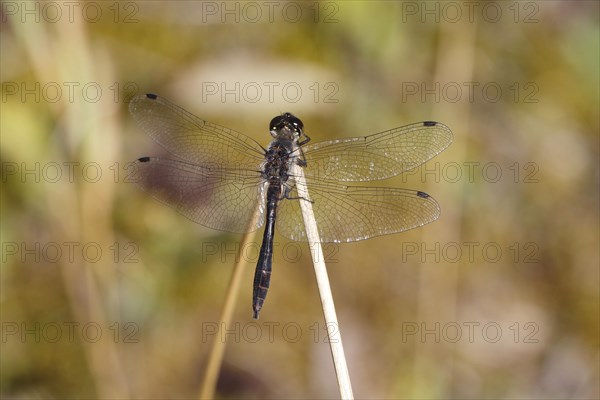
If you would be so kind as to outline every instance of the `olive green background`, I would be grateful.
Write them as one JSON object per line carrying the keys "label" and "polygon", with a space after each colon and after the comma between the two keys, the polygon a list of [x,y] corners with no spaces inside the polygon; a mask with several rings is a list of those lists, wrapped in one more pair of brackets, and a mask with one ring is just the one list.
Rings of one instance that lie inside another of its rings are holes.
{"label": "olive green background", "polygon": [[364,135],[423,120],[441,121],[454,131],[454,143],[415,172],[374,184],[428,191],[441,205],[442,215],[436,222],[409,232],[326,248],[328,268],[356,398],[477,399],[481,398],[578,399],[599,397],[599,109],[599,7],[596,1],[488,2],[165,2],[6,2],[2,3],[1,58],[2,261],[0,302],[2,323],[0,393],[7,398],[197,398],[213,341],[228,340],[216,393],[218,398],[335,398],[339,396],[308,247],[277,236],[272,285],[259,321],[251,320],[251,285],[261,230],[242,252],[247,264],[232,323],[224,327],[224,336],[214,335],[242,236],[210,230],[190,221],[125,181],[128,161],[162,151],[135,124],[126,107],[134,93],[155,92],[207,120],[244,132],[265,146],[269,144],[268,121],[282,111],[299,115],[313,141]]}

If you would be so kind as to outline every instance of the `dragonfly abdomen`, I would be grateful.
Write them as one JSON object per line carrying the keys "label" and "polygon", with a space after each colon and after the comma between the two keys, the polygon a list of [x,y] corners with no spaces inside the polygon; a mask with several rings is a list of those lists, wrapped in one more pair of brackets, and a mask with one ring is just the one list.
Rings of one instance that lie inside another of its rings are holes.
{"label": "dragonfly abdomen", "polygon": [[270,184],[267,193],[267,203],[266,224],[263,236],[263,241],[261,247],[258,261],[255,272],[253,288],[253,318],[257,320],[262,307],[268,291],[270,283],[272,267],[273,245],[274,232],[277,209],[277,206],[281,196],[281,186],[277,184]]}

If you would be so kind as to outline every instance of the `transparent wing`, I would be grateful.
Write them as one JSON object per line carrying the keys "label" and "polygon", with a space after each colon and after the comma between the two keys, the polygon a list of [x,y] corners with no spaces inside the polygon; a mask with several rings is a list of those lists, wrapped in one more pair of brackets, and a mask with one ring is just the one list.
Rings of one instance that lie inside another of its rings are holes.
{"label": "transparent wing", "polygon": [[[435,200],[424,192],[394,188],[347,186],[325,181],[308,185],[308,190],[320,236],[322,242],[350,242],[362,240],[377,236],[401,232],[424,225],[437,219],[440,213],[439,205]],[[284,199],[280,201],[280,211],[277,216],[276,232],[296,241],[307,241],[305,229],[300,208],[300,202],[305,200],[293,198],[298,196],[295,186],[289,195],[292,199]]]}
{"label": "transparent wing", "polygon": [[[133,164],[128,178],[157,199],[176,209],[179,213],[204,226],[218,230],[240,233],[257,229],[264,223],[264,185],[260,173],[247,170],[197,166],[185,161],[148,157],[143,157]],[[257,218],[253,220],[257,207],[259,207]]]}
{"label": "transparent wing", "polygon": [[446,125],[431,121],[426,121],[405,126],[363,137],[348,138],[309,144],[302,148],[304,152],[307,164],[304,170],[308,181],[312,178],[354,182],[385,179],[417,167],[442,151],[449,146],[452,140],[452,132]]}
{"label": "transparent wing", "polygon": [[227,128],[203,120],[195,116],[161,97],[151,94],[142,94],[134,97],[130,102],[129,109],[134,118],[147,134],[169,152],[182,159],[198,165],[226,166],[259,170],[261,163],[264,159],[265,150],[256,142],[245,135]]}

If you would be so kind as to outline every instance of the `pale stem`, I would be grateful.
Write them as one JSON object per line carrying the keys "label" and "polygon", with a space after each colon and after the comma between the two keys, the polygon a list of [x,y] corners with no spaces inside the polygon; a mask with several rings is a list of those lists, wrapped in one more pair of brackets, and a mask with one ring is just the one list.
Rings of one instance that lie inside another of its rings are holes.
{"label": "pale stem", "polygon": [[292,175],[296,177],[296,186],[304,221],[318,286],[331,350],[340,393],[342,399],[353,399],[353,394],[346,360],[341,337],[341,330],[339,326],[326,268],[323,252],[311,202],[305,199],[310,199],[304,176],[303,169],[295,163],[292,168]]}

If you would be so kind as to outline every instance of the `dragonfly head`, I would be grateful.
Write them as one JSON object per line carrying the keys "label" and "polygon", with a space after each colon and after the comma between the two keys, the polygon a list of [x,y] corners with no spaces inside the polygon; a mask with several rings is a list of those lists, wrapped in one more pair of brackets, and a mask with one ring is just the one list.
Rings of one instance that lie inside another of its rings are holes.
{"label": "dragonfly head", "polygon": [[303,135],[303,124],[301,120],[290,113],[285,113],[272,119],[269,126],[271,135],[276,138],[283,138],[291,140],[296,140]]}

